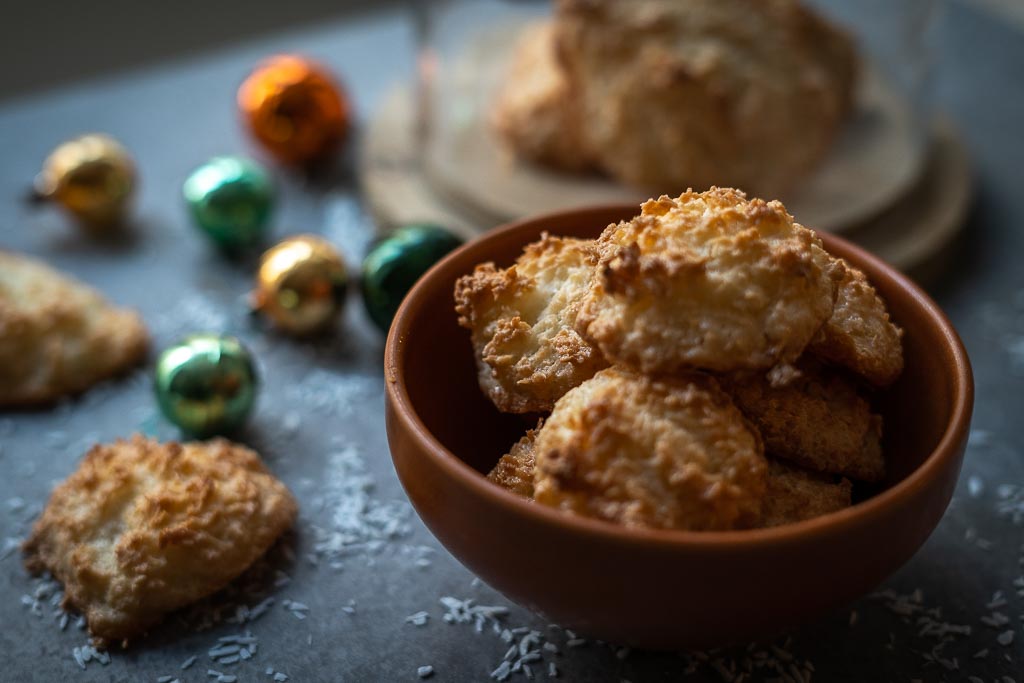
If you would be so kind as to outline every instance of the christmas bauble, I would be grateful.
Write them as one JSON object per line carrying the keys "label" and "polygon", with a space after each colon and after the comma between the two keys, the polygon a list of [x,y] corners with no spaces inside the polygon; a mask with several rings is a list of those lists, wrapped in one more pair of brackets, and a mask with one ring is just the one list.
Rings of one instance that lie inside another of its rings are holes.
{"label": "christmas bauble", "polygon": [[188,337],[163,352],[157,361],[155,375],[155,391],[161,411],[173,423],[189,436],[204,437],[231,432],[245,422],[254,404],[257,390],[257,380],[253,361],[249,352],[237,338],[210,334],[196,334]]}
{"label": "christmas bauble", "polygon": [[461,244],[461,240],[443,228],[432,225],[412,225],[401,228],[376,244],[363,261],[361,287],[364,304],[370,317],[383,332],[387,332],[402,300],[418,279],[434,264]]}
{"label": "christmas bauble", "polygon": [[87,134],[63,143],[53,150],[44,162],[43,169],[35,181],[35,193],[38,198],[55,201],[88,228],[101,229],[118,223],[124,216],[136,184],[136,173],[134,163],[125,148],[111,137],[101,134]]}
{"label": "christmas bauble", "polygon": [[303,335],[323,330],[331,325],[343,309],[348,285],[348,271],[340,254],[329,242],[312,235],[301,235],[286,239],[270,249],[262,256],[257,277],[257,287],[253,294],[253,307],[262,313],[277,327],[289,333]]}
{"label": "christmas bauble", "polygon": [[229,250],[238,250],[258,244],[263,239],[273,203],[273,187],[270,177],[262,167],[254,162],[240,157],[225,156],[214,158],[194,170],[183,184],[183,193],[197,226],[219,247]]}
{"label": "christmas bauble", "polygon": [[238,104],[243,118],[253,136],[280,161],[290,164],[305,165],[323,158],[335,149],[347,132],[350,122],[350,107],[344,91],[325,68],[309,60],[293,55],[280,55],[267,60],[246,79],[238,91]]}

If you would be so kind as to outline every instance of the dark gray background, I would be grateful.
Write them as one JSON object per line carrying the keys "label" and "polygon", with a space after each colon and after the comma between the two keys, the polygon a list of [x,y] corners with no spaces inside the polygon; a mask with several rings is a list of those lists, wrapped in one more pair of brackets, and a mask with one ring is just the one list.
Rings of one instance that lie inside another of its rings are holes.
{"label": "dark gray background", "polygon": [[[7,100],[0,108],[0,246],[32,253],[98,287],[117,302],[141,309],[160,349],[187,332],[209,329],[239,334],[256,353],[264,381],[259,409],[242,438],[262,451],[270,467],[297,492],[303,509],[298,529],[288,541],[296,561],[277,550],[269,562],[292,577],[290,585],[274,588],[256,574],[186,617],[174,617],[135,649],[113,653],[113,662],[79,671],[70,653],[87,639],[72,623],[63,633],[47,605],[39,617],[21,599],[40,585],[25,575],[15,545],[54,484],[70,472],[89,445],[140,431],[171,438],[175,432],[156,415],[148,368],[46,412],[0,415],[0,649],[0,681],[156,681],[194,653],[201,658],[181,679],[206,682],[210,665],[243,681],[268,680],[266,666],[289,674],[292,681],[416,680],[416,667],[431,663],[437,680],[485,680],[507,648],[495,635],[440,621],[442,594],[504,606],[508,604],[449,557],[410,513],[408,532],[374,550],[358,549],[337,569],[307,560],[315,545],[315,527],[326,528],[346,482],[333,467],[333,455],[351,448],[362,458],[376,483],[369,500],[405,505],[386,447],[382,414],[381,337],[370,326],[354,298],[336,340],[299,343],[265,332],[246,316],[243,298],[251,284],[251,262],[227,262],[213,254],[190,226],[180,196],[181,182],[194,166],[217,153],[253,153],[235,121],[233,91],[255,62],[270,52],[293,50],[316,56],[342,76],[365,121],[390,84],[409,78],[413,61],[409,24],[399,9],[392,6],[273,31],[261,24],[245,40],[198,56],[174,59]],[[1024,520],[1012,518],[1014,505],[1024,514],[1020,403],[1024,361],[1023,205],[1024,32],[976,10],[953,4],[942,23],[936,97],[965,133],[976,167],[978,197],[951,269],[929,288],[960,330],[974,363],[978,396],[971,442],[958,493],[939,529],[912,561],[881,587],[907,596],[920,589],[921,609],[902,619],[883,597],[870,597],[794,634],[787,648],[799,659],[812,661],[819,681],[981,680],[1024,683],[1024,601],[1013,581],[1024,574]],[[88,241],[54,210],[33,210],[20,201],[24,190],[51,147],[71,135],[101,129],[121,139],[135,155],[143,176],[132,238],[111,245]],[[374,228],[359,207],[350,153],[329,176],[312,181],[278,171],[281,201],[274,223],[274,236],[304,231],[321,232],[341,246],[355,266]],[[679,655],[632,653],[620,660],[610,647],[590,643],[555,657],[564,680],[654,681],[683,679],[687,661]],[[254,604],[265,593],[278,598],[271,612],[248,626],[261,642],[253,661],[234,666],[214,666],[204,654],[220,636],[240,631],[224,622],[205,632],[195,628],[217,605]],[[940,609],[931,618],[971,627],[971,635],[953,635],[939,653],[960,668],[949,672],[927,656],[943,639],[924,633],[916,620],[923,608]],[[567,639],[514,605],[506,623],[543,628],[560,647]],[[285,598],[309,604],[309,618],[300,621],[281,606]],[[1010,624],[995,629],[980,621],[994,610],[1009,616]],[[403,622],[406,616],[424,609],[432,616],[422,629]],[[25,91],[7,79],[17,65],[4,61],[7,94]],[[721,680],[704,666],[686,680]],[[999,645],[995,637],[1009,628],[1017,635],[1010,645]],[[1006,606],[986,606],[1002,590]],[[340,610],[355,599],[354,614]]]}

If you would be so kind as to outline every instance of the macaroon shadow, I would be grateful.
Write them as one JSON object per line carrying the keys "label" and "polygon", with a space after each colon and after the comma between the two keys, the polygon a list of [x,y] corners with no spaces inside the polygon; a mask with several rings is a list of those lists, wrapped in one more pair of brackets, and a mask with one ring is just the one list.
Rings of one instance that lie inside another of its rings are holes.
{"label": "macaroon shadow", "polygon": [[38,231],[46,233],[45,240],[46,248],[55,252],[69,255],[98,253],[124,255],[137,252],[156,235],[167,231],[165,226],[160,226],[158,221],[146,215],[128,215],[122,220],[103,229],[90,228],[77,224],[73,218],[64,215],[49,217],[45,221],[40,217]]}
{"label": "macaroon shadow", "polygon": [[197,635],[202,637],[202,645],[195,646],[197,671],[216,666],[207,655],[207,650],[217,645],[217,637],[227,635],[236,635],[247,630],[249,624],[279,606],[278,595],[290,581],[291,573],[296,564],[296,548],[302,540],[294,527],[279,538],[270,549],[224,588],[209,596],[168,614],[144,636],[132,642],[123,650],[115,643],[108,649],[120,659],[125,659],[134,664],[136,659],[148,651],[162,649],[185,640],[194,640]]}

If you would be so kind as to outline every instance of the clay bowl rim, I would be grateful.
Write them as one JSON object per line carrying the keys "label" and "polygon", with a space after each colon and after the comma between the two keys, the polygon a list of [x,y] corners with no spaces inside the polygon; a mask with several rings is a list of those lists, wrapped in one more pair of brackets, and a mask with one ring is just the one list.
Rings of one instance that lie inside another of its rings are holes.
{"label": "clay bowl rim", "polygon": [[851,507],[820,517],[774,528],[724,531],[694,531],[635,528],[578,516],[532,502],[489,482],[483,475],[441,444],[423,423],[414,408],[400,369],[404,343],[415,311],[434,279],[450,268],[450,264],[489,241],[540,224],[552,224],[581,213],[630,215],[639,212],[635,204],[610,203],[542,214],[501,225],[454,250],[426,272],[408,293],[396,314],[386,340],[384,361],[386,393],[396,418],[414,436],[422,452],[448,476],[488,502],[538,524],[546,524],[611,543],[697,550],[725,550],[743,546],[756,547],[804,542],[884,520],[886,510],[925,487],[932,485],[941,471],[957,459],[958,445],[968,431],[973,409],[974,395],[973,373],[967,353],[956,330],[937,304],[911,279],[866,250],[836,235],[819,232],[828,249],[838,246],[858,268],[875,271],[871,280],[886,279],[910,299],[912,305],[924,310],[928,318],[937,324],[944,346],[952,355],[953,363],[945,366],[951,370],[953,382],[953,402],[950,419],[937,445],[919,466],[895,485]]}

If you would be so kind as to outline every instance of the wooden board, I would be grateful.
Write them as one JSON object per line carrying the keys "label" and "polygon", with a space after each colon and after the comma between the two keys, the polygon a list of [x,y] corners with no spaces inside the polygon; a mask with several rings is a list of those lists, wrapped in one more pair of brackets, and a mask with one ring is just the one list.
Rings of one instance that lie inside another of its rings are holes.
{"label": "wooden board", "polygon": [[[435,193],[449,196],[448,201],[504,222],[527,216],[601,203],[640,203],[651,195],[646,190],[629,187],[601,174],[574,174],[558,172],[518,159],[497,137],[490,122],[490,112],[525,23],[512,21],[476,28],[461,52],[454,54],[434,76],[424,118],[429,120],[430,132],[423,144],[424,175]],[[912,103],[875,62],[867,59],[862,62],[852,110],[835,141],[816,169],[792,190],[778,197],[803,223],[840,234],[889,207],[921,176],[925,153],[925,141]],[[403,115],[411,121],[411,111]]]}
{"label": "wooden board", "polygon": [[[360,176],[367,204],[379,223],[386,227],[421,221],[437,222],[468,238],[516,217],[495,214],[438,189],[425,170],[412,123],[413,110],[408,89],[400,87],[391,92],[368,125],[359,158]],[[963,223],[970,197],[971,181],[967,156],[956,130],[948,121],[940,119],[932,127],[918,180],[907,185],[888,207],[859,222],[846,225],[843,234],[904,270],[912,269],[937,255],[956,235]],[[799,220],[813,226],[794,204],[786,204]],[[522,215],[536,212],[526,207]]]}

